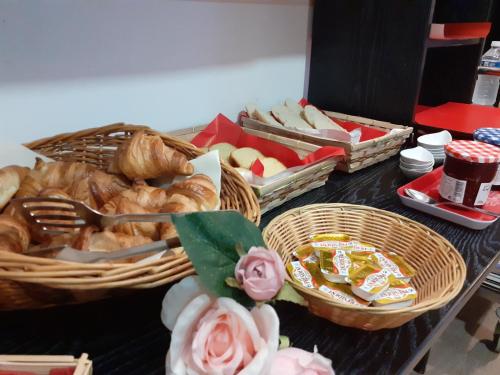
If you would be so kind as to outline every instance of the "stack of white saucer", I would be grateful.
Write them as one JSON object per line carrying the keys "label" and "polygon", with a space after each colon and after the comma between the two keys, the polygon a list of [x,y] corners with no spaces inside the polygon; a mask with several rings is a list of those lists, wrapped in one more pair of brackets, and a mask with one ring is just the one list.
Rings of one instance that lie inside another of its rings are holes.
{"label": "stack of white saucer", "polygon": [[418,147],[402,150],[400,153],[400,168],[405,175],[409,178],[416,178],[425,174],[433,170],[434,162],[434,158],[432,153],[422,147],[418,146]]}
{"label": "stack of white saucer", "polygon": [[433,156],[436,164],[441,164],[444,160],[445,157],[444,146],[452,141],[452,135],[447,131],[446,130],[436,133],[428,134],[418,137],[417,142],[419,146],[424,148],[430,152]]}

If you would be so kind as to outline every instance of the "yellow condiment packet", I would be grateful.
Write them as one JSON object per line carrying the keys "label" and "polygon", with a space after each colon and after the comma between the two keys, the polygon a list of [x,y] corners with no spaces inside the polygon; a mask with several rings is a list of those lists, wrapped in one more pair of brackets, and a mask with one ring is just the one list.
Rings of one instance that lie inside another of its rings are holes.
{"label": "yellow condiment packet", "polygon": [[390,287],[378,295],[374,302],[374,306],[383,307],[394,308],[392,309],[407,307],[413,305],[417,297],[417,291],[409,284],[401,280],[397,280],[390,283]]}
{"label": "yellow condiment packet", "polygon": [[292,254],[297,258],[300,260],[308,257],[313,253],[314,249],[310,244],[306,244],[298,247]]}
{"label": "yellow condiment packet", "polygon": [[382,268],[375,264],[371,263],[365,263],[357,269],[352,270],[349,275],[349,278],[351,282],[351,288],[354,294],[368,301],[371,301],[377,298],[379,294],[389,287],[392,274],[389,270]]}
{"label": "yellow condiment packet", "polygon": [[318,234],[311,236],[311,238],[312,242],[327,241],[348,241],[350,240],[350,236],[346,234],[340,233],[325,233],[323,234]]}
{"label": "yellow condiment packet", "polygon": [[329,251],[321,251],[319,259],[320,259],[320,266],[322,274],[328,281],[339,283],[347,283],[347,277],[349,276],[349,272],[352,263],[351,260],[346,252],[342,250],[333,250]]}
{"label": "yellow condiment packet", "polygon": [[318,290],[328,295],[333,300],[336,302],[348,305],[360,307],[365,307],[369,305],[369,301],[365,301],[358,297],[353,294],[349,286],[344,284],[329,283],[325,283],[318,288]]}
{"label": "yellow condiment packet", "polygon": [[309,270],[299,261],[293,261],[288,263],[286,267],[291,277],[294,281],[307,288],[313,289],[317,287],[317,283],[314,279]]}
{"label": "yellow condiment packet", "polygon": [[371,259],[378,264],[383,268],[390,270],[395,277],[404,281],[409,282],[411,278],[416,274],[415,270],[400,256],[392,252],[378,252],[371,255]]}

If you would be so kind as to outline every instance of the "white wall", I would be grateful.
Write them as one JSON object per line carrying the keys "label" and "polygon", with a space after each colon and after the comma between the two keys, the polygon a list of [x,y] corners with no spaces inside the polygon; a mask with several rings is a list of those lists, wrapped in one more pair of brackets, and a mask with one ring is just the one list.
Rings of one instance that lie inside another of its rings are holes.
{"label": "white wall", "polygon": [[310,5],[308,0],[24,0],[1,0],[0,6],[0,137],[20,142],[60,133],[119,121],[146,124],[161,130],[177,129],[207,123],[220,111],[234,119],[247,101],[256,101],[266,108],[286,97],[301,98],[304,90]]}

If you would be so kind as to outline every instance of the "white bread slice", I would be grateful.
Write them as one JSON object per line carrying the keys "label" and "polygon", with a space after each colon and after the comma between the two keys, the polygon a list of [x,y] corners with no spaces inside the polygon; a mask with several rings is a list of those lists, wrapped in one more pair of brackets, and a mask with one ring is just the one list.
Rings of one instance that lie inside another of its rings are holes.
{"label": "white bread slice", "polygon": [[258,107],[254,112],[255,119],[262,122],[266,124],[278,126],[282,126],[282,124],[277,121],[276,120],[271,114],[260,110]]}
{"label": "white bread slice", "polygon": [[300,116],[301,115],[303,111],[303,107],[295,101],[293,99],[287,98],[285,101],[285,106],[289,108],[292,111]]}
{"label": "white bread slice", "polygon": [[246,110],[249,117],[255,119],[255,112],[257,109],[257,105],[254,103],[247,103],[245,107]]}
{"label": "white bread slice", "polygon": [[209,147],[209,151],[218,150],[219,152],[219,158],[225,162],[229,162],[230,153],[237,149],[236,147],[228,143],[218,143]]}
{"label": "white bread slice", "polygon": [[238,167],[249,169],[255,160],[259,158],[264,158],[264,155],[259,151],[253,148],[248,147],[244,147],[235,150],[231,152],[229,160],[233,164]]}
{"label": "white bread slice", "polygon": [[260,162],[263,164],[264,168],[263,177],[265,178],[273,176],[286,170],[287,168],[278,160],[274,158],[270,157],[266,157],[264,158],[259,158]]}
{"label": "white bread slice", "polygon": [[283,105],[273,106],[272,111],[273,115],[286,127],[295,128],[311,128],[311,126],[305,121],[296,113],[291,110],[286,106]]}
{"label": "white bread slice", "polygon": [[303,113],[304,117],[314,128],[319,129],[335,129],[341,131],[347,132],[346,130],[336,123],[322,112],[315,107],[311,105],[305,105]]}

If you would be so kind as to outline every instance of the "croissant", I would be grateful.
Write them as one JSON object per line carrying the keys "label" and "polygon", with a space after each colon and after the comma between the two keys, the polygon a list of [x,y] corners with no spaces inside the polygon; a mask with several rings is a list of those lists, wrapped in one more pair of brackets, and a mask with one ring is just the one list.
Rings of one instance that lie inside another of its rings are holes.
{"label": "croissant", "polygon": [[23,223],[8,215],[2,214],[0,216],[0,250],[3,250],[20,253],[24,252],[28,248],[30,241],[30,234],[27,226]]}
{"label": "croissant", "polygon": [[[219,201],[217,194],[216,188],[211,179],[207,175],[198,174],[181,182],[173,184],[167,191],[168,200],[167,204],[162,207],[161,212],[166,212],[177,213],[184,212],[203,211],[215,209]],[[171,239],[177,235],[174,225],[170,223],[161,223],[159,228],[161,240]]]}
{"label": "croissant", "polygon": [[194,170],[193,165],[189,162],[184,154],[176,150],[165,145],[162,139],[157,135],[148,135],[143,131],[139,131],[128,141],[124,144],[120,146],[115,155],[116,160],[111,163],[110,168],[116,169],[116,167],[126,176],[131,180],[156,178],[165,175],[191,175]]}
{"label": "croissant", "polygon": [[21,183],[26,176],[29,172],[29,168],[22,167],[18,166],[8,166],[0,169],[0,211],[4,208],[12,197],[16,194],[20,187]]}
{"label": "croissant", "polygon": [[93,227],[86,227],[80,231],[80,235],[78,237],[73,243],[73,247],[77,249],[91,251],[112,251],[142,245],[153,242],[150,238],[138,235],[132,236],[122,233],[116,233],[108,231],[100,232],[95,232],[97,228]]}
{"label": "croissant", "polygon": [[[114,215],[130,213],[144,214],[154,212],[147,209],[137,203],[132,201],[126,197],[120,195],[108,201],[101,209],[101,213]],[[148,237],[155,240],[159,237],[158,232],[158,223],[146,222],[127,222],[129,223],[118,224],[106,229],[115,232],[122,233],[133,236],[141,236]]]}
{"label": "croissant", "polygon": [[167,193],[164,189],[153,187],[146,185],[134,185],[132,188],[121,192],[119,196],[128,199],[133,202],[143,207],[148,210],[155,211],[159,210],[168,202]]}

